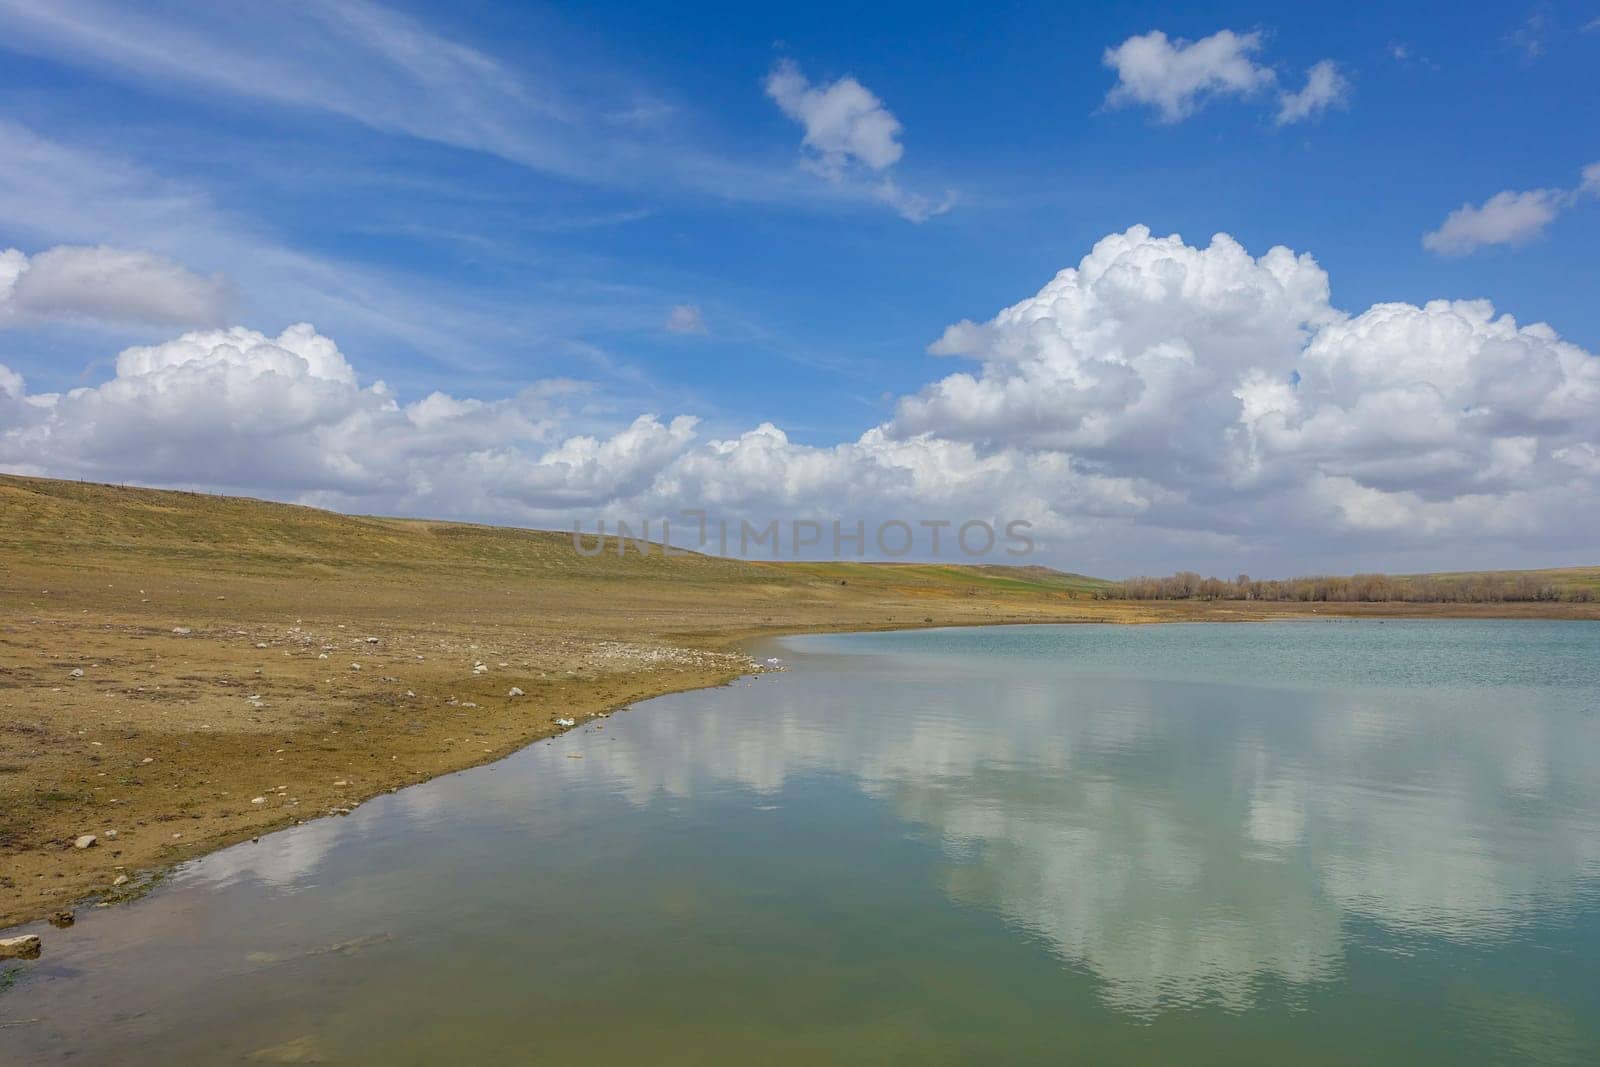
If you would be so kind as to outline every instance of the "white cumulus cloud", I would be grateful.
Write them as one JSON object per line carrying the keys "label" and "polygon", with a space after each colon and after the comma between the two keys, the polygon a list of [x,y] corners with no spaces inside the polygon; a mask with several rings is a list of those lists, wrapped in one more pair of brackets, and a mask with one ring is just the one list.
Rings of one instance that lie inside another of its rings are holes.
{"label": "white cumulus cloud", "polygon": [[1571,189],[1538,189],[1521,192],[1506,190],[1496,194],[1480,205],[1465,204],[1449,214],[1439,228],[1423,235],[1423,247],[1444,256],[1461,256],[1491,245],[1523,245],[1539,237],[1560,214],[1588,196],[1600,195],[1600,161],[1583,167],[1578,185]]}
{"label": "white cumulus cloud", "polygon": [[72,246],[60,245],[30,256],[17,249],[0,250],[0,324],[13,320],[77,317],[109,321],[177,325],[217,323],[226,316],[231,300],[230,288],[224,278],[200,276],[169,260],[146,251],[99,246]]}
{"label": "white cumulus cloud", "polygon": [[1348,100],[1351,84],[1332,60],[1321,60],[1309,69],[1305,86],[1297,92],[1284,92],[1279,95],[1280,106],[1276,122],[1281,125],[1303,121],[1331,108],[1344,106]]}
{"label": "white cumulus cloud", "polygon": [[114,377],[101,385],[57,394],[28,395],[16,377],[0,399],[0,463],[19,470],[47,470],[70,476],[162,484],[234,487],[293,494],[337,491],[355,496],[380,493],[393,503],[451,477],[447,462],[468,455],[483,456],[549,435],[539,396],[526,395],[494,403],[453,400],[437,394],[405,407],[397,402],[382,381],[364,387],[334,342],[301,323],[273,338],[245,328],[191,332],[164,344],[129,348],[117,357]]}
{"label": "white cumulus cloud", "polygon": [[1581,173],[1581,181],[1578,192],[1582,195],[1600,195],[1600,162],[1595,162],[1584,167]]}
{"label": "white cumulus cloud", "polygon": [[1520,245],[1538,237],[1560,212],[1561,196],[1556,190],[1538,189],[1522,192],[1502,191],[1480,205],[1464,204],[1450,214],[1439,228],[1424,235],[1423,243],[1426,248],[1443,255],[1464,255],[1486,245]]}
{"label": "white cumulus cloud", "polygon": [[1138,103],[1155,108],[1165,122],[1177,122],[1191,115],[1213,95],[1249,96],[1271,85],[1276,77],[1271,69],[1257,63],[1254,58],[1263,45],[1260,32],[1240,34],[1225,29],[1199,40],[1170,39],[1160,29],[1130,38],[1104,51],[1103,62],[1117,73],[1117,82],[1106,98],[1112,107]]}
{"label": "white cumulus cloud", "polygon": [[543,382],[495,401],[436,394],[405,404],[381,382],[366,382],[332,340],[301,324],[272,337],[246,328],[200,331],[121,353],[109,381],[63,393],[31,394],[19,376],[0,366],[0,468],[31,473],[247,491],[352,510],[448,516],[569,528],[575,519],[659,517],[692,507],[730,518],[1030,520],[1051,561],[1113,574],[1187,564],[1222,569],[1334,569],[1344,560],[1514,562],[1582,556],[1600,519],[1600,360],[1542,324],[1522,324],[1483,301],[1378,304],[1352,314],[1332,305],[1328,275],[1310,255],[1278,246],[1256,256],[1224,233],[1201,246],[1137,227],[1106,237],[1037,292],[984,322],[954,323],[930,348],[936,355],[973,361],[900,400],[891,419],[839,444],[799,444],[775,424],[708,438],[693,417],[644,414],[620,424],[594,425],[572,382]]}
{"label": "white cumulus cloud", "polygon": [[854,160],[880,172],[898,161],[904,153],[899,138],[903,127],[878,97],[848,74],[827,85],[812,85],[793,61],[783,60],[767,76],[766,91],[784,113],[804,128],[803,142],[821,171],[836,175]]}
{"label": "white cumulus cloud", "polygon": [[793,61],[785,59],[776,64],[766,77],[765,90],[781,111],[804,129],[802,145],[807,165],[832,182],[842,182],[858,171],[874,176],[868,185],[872,197],[888,204],[909,220],[919,222],[948,210],[954,203],[951,193],[939,199],[904,190],[887,172],[904,154],[901,123],[879,98],[852,76],[845,75],[828,84],[812,84]]}
{"label": "white cumulus cloud", "polygon": [[1522,327],[1484,302],[1379,304],[1353,317],[1330,305],[1328,277],[1310,256],[1275,247],[1256,259],[1224,234],[1202,249],[1137,228],[1103,239],[1081,263],[987,323],[955,324],[932,350],[979,360],[979,370],[952,374],[903,400],[889,429],[902,437],[925,435],[1070,457],[1078,470],[1123,478],[1145,506],[1140,521],[1245,538],[1291,531],[1308,538],[1382,529],[1403,537],[1425,529],[1441,536],[1578,537],[1577,512],[1596,508],[1596,484],[1573,477],[1582,445],[1600,436],[1600,361],[1541,324]]}
{"label": "white cumulus cloud", "polygon": [[[1214,97],[1253,97],[1276,83],[1277,75],[1271,66],[1257,61],[1264,44],[1261,32],[1237,33],[1225,29],[1198,40],[1172,39],[1160,30],[1134,36],[1104,51],[1103,61],[1118,77],[1105,102],[1111,107],[1142,105],[1155,109],[1163,122],[1173,124],[1192,116]],[[1333,60],[1323,59],[1309,68],[1303,89],[1278,93],[1277,125],[1295,124],[1347,103],[1351,86],[1348,79]]]}

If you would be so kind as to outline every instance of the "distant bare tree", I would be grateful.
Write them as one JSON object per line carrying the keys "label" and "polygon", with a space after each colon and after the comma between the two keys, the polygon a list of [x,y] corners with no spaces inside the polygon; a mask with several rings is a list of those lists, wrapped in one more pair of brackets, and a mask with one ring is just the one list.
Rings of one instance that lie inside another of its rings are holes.
{"label": "distant bare tree", "polygon": [[1242,572],[1231,582],[1215,577],[1203,577],[1194,571],[1181,571],[1167,577],[1138,576],[1115,584],[1099,595],[1106,599],[1151,600],[1223,599],[1307,602],[1495,603],[1552,601],[1591,602],[1596,593],[1583,585],[1564,589],[1528,573],[1486,573],[1455,576],[1394,576],[1369,572],[1350,576],[1309,576],[1279,580],[1254,580]]}

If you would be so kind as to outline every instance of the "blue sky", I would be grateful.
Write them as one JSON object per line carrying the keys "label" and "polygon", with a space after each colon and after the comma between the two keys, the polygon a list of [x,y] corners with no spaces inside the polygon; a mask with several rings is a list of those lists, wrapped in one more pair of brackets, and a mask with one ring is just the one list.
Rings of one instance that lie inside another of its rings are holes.
{"label": "blue sky", "polygon": [[[401,405],[437,392],[494,403],[553,380],[580,382],[544,439],[615,433],[642,413],[699,417],[699,441],[731,438],[770,421],[795,445],[827,449],[895,419],[902,401],[961,368],[926,351],[948,326],[1024,301],[1104,238],[1138,224],[1201,249],[1220,231],[1258,258],[1277,244],[1312,256],[1328,277],[1332,307],[1356,316],[1375,303],[1486,298],[1521,324],[1544,322],[1586,354],[1600,350],[1600,301],[1595,298],[1600,198],[1582,192],[1582,168],[1600,159],[1600,7],[1590,4],[1443,6],[1124,5],[1098,10],[1062,5],[810,5],[801,12],[726,5],[375,5],[0,3],[0,246],[31,257],[54,247],[135,249],[218,285],[201,323],[177,314],[34,307],[0,321],[0,360],[37,397],[108,383],[122,349],[163,343],[196,326],[243,326],[270,337],[303,320],[334,341],[364,385],[381,378]],[[1126,77],[1107,51],[1155,30],[1176,50],[1231,30],[1250,89],[1178,89],[1181,117],[1138,92],[1111,95]],[[128,469],[21,451],[1,456],[11,468],[256,491],[344,506],[428,510],[424,495],[392,489],[351,492],[290,473]],[[784,107],[768,80],[786,68],[819,94],[849,78],[899,129],[835,158],[800,142],[808,127]],[[1456,210],[1503,193],[1543,193],[1546,218],[1508,220],[1510,239],[1442,252],[1423,243]],[[1205,559],[1258,555],[1281,567],[1408,558],[1352,536],[1299,557],[1275,529],[1273,547],[1248,548],[1236,530],[1206,527]],[[1453,562],[1570,557],[1573,545],[1510,535],[1449,550]],[[1326,61],[1338,88],[1297,122],[1279,122],[1283,101]],[[534,521],[554,505],[485,496],[445,508],[470,517]],[[1571,427],[1537,444],[1552,454],[1595,439]],[[1065,450],[1106,475],[1133,476],[1106,457]],[[1370,487],[1443,498],[1428,482]],[[1161,563],[1161,540],[1125,565]],[[625,492],[584,504],[622,508]],[[1017,444],[989,436],[979,450]]]}

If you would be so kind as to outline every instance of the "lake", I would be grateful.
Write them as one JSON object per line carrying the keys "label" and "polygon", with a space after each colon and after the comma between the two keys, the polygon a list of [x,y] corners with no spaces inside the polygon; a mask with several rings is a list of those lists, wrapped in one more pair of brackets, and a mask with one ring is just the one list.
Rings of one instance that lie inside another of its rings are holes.
{"label": "lake", "polygon": [[789,669],[714,690],[661,697],[495,763],[377,798],[346,817],[319,820],[188,863],[146,898],[121,908],[81,910],[72,929],[34,925],[46,947],[0,998],[0,1062],[149,1064],[233,1062],[428,1063],[1592,1063],[1600,1059],[1600,623],[1318,620],[1277,624],[1015,627],[799,637],[760,645]]}

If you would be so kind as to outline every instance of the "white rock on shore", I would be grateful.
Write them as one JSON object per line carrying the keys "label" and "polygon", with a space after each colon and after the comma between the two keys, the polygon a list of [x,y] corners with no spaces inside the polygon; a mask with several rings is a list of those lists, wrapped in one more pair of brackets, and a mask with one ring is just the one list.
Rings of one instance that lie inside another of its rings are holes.
{"label": "white rock on shore", "polygon": [[22,936],[0,939],[0,960],[13,959],[34,959],[40,955],[42,948],[41,938],[36,935],[24,935]]}
{"label": "white rock on shore", "polygon": [[80,850],[86,849],[94,845],[97,840],[97,836],[93,834],[84,834],[75,839],[73,843],[74,848]]}

